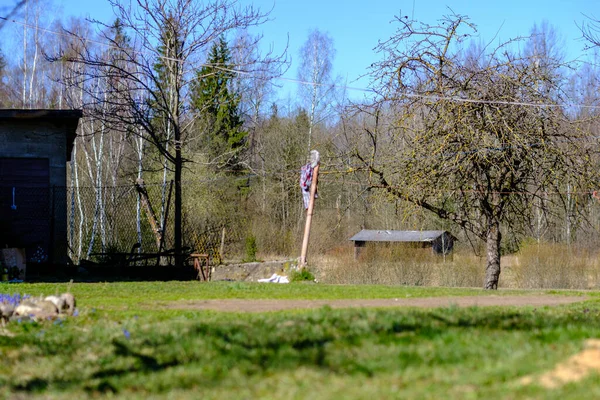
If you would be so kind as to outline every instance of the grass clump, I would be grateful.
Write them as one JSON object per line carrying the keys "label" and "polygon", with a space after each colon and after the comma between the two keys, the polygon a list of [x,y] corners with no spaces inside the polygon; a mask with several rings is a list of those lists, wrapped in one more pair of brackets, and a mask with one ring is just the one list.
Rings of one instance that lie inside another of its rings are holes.
{"label": "grass clump", "polygon": [[303,268],[299,271],[294,271],[291,275],[291,281],[294,282],[309,281],[313,282],[315,281],[315,277],[308,269],[304,268]]}

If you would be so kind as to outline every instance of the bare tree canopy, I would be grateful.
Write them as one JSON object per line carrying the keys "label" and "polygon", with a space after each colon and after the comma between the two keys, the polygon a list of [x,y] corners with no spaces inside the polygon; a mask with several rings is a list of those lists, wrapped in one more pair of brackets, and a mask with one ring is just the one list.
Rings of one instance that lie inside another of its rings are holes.
{"label": "bare tree canopy", "polygon": [[[0,29],[2,29],[7,20],[8,20],[16,15],[21,7],[24,6],[27,0],[21,0],[19,1],[15,1],[15,2],[14,6],[10,7],[10,6],[6,7],[10,12],[0,19]],[[0,10],[4,10],[4,7],[1,9]]]}
{"label": "bare tree canopy", "polygon": [[[544,53],[544,69],[539,65],[540,53],[536,52],[521,56],[512,52],[508,43],[485,53],[464,51],[465,44],[474,28],[466,17],[450,14],[433,27],[398,18],[400,26],[397,34],[378,47],[384,58],[372,68],[379,96],[371,111],[376,118],[374,126],[365,128],[362,145],[357,149],[357,157],[370,172],[372,187],[381,188],[392,196],[414,204],[456,224],[484,241],[487,247],[486,289],[497,289],[500,272],[501,230],[517,230],[521,228],[520,222],[531,218],[536,207],[548,209],[544,194],[549,191],[561,193],[567,188],[583,188],[595,173],[590,162],[593,148],[578,125],[571,122],[562,107],[561,76],[555,73],[561,62],[550,52]],[[378,117],[385,112],[394,116],[387,121]]]}
{"label": "bare tree canopy", "polygon": [[[407,17],[395,18],[392,37],[375,44],[374,65],[359,79],[372,83],[370,88],[343,87],[334,72],[363,64],[362,40],[355,42],[354,59],[338,68],[332,28],[324,25],[305,33],[296,50],[293,66],[277,54],[261,34],[278,31],[262,25],[274,16],[241,0],[107,0],[111,19],[101,21],[72,17],[75,7],[62,13],[57,0],[6,0],[0,5],[3,39],[0,44],[0,103],[2,108],[83,109],[68,168],[69,252],[73,262],[102,261],[103,254],[132,252],[161,254],[156,264],[179,263],[189,248],[214,260],[238,261],[243,259],[244,243],[255,243],[261,256],[287,258],[297,253],[305,215],[298,183],[299,167],[306,162],[307,149],[318,148],[322,159],[314,251],[345,260],[347,239],[360,229],[447,230],[458,238],[455,256],[442,276],[431,270],[430,278],[387,276],[374,256],[385,258],[404,270],[393,248],[363,254],[354,267],[368,272],[359,279],[380,279],[377,283],[480,285],[496,289],[500,275],[500,255],[512,256],[502,260],[501,286],[526,285],[551,287],[511,261],[547,247],[557,252],[597,254],[600,242],[600,196],[598,142],[600,127],[600,23],[594,15],[579,26],[588,50],[574,60],[565,35],[544,20],[530,27],[529,36],[501,42],[502,32],[484,42],[485,29],[478,29],[466,16],[452,14],[424,25]],[[458,260],[467,258],[466,279],[454,279]],[[593,273],[585,273],[564,287],[581,287]],[[356,279],[345,262],[337,277]],[[539,261],[531,263],[544,279],[550,276]],[[133,183],[144,180],[147,202]],[[284,69],[294,67],[294,79],[281,77]],[[292,80],[298,85],[294,96],[288,94]],[[477,267],[486,253],[486,266]]]}
{"label": "bare tree canopy", "polygon": [[600,47],[600,21],[592,16],[587,18],[587,21],[582,22],[579,27],[583,35],[583,38],[589,42],[592,47]]}
{"label": "bare tree canopy", "polygon": [[328,114],[332,110],[331,103],[334,87],[332,73],[332,62],[335,55],[335,50],[333,40],[328,34],[315,29],[309,33],[307,40],[302,46],[300,50],[300,64],[298,68],[298,79],[300,80],[299,93],[309,117],[309,128],[307,141],[310,152],[312,144],[313,129],[316,124],[327,118]]}
{"label": "bare tree canopy", "polygon": [[[109,26],[97,22],[102,28],[100,41],[109,45],[97,49],[91,48],[87,38],[79,37],[73,32],[73,43],[77,44],[50,59],[81,66],[71,78],[70,85],[84,88],[86,92],[83,106],[89,116],[99,120],[113,131],[139,135],[150,143],[165,159],[165,174],[167,166],[173,173],[175,208],[175,253],[181,256],[182,246],[181,229],[182,213],[181,204],[183,156],[183,147],[195,132],[192,128],[195,117],[190,106],[190,84],[195,79],[202,79],[195,73],[201,68],[203,60],[211,45],[220,38],[266,21],[268,15],[251,6],[242,7],[237,0],[215,0],[208,2],[198,2],[190,0],[137,0],[132,3],[120,0],[109,0],[117,17],[115,23]],[[253,65],[237,66],[247,71],[260,70],[261,60],[257,60]]]}

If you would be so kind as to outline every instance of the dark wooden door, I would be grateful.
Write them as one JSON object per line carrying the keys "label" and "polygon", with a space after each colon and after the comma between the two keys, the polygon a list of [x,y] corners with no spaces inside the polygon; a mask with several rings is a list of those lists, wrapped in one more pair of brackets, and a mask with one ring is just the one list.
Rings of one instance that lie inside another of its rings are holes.
{"label": "dark wooden door", "polygon": [[50,193],[49,180],[49,160],[42,158],[0,158],[0,246],[26,248],[28,261],[47,261],[52,240],[51,233]]}

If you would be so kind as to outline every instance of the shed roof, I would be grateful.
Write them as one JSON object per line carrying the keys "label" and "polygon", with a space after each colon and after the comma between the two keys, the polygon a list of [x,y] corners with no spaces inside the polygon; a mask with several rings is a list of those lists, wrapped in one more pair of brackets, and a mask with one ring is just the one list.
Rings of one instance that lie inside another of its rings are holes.
{"label": "shed roof", "polygon": [[399,242],[432,242],[448,231],[440,230],[415,231],[387,230],[362,230],[348,240],[355,241],[376,241]]}
{"label": "shed roof", "polygon": [[76,131],[79,120],[83,115],[82,110],[62,110],[40,109],[0,109],[0,120],[26,120],[53,121],[65,124],[67,128],[66,135],[66,158],[70,162],[73,145],[76,135]]}

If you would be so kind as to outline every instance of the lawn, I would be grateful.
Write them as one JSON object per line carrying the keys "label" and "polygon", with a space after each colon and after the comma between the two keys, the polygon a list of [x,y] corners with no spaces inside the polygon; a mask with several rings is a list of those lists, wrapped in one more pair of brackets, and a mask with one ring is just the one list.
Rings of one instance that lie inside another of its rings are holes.
{"label": "lawn", "polygon": [[[0,332],[0,398],[44,398],[77,399],[89,397],[136,398],[228,399],[255,398],[289,399],[472,398],[502,399],[535,398],[578,399],[600,397],[600,381],[596,372],[575,382],[548,389],[537,383],[537,377],[581,351],[587,339],[600,337],[600,301],[597,293],[587,292],[590,300],[568,306],[546,307],[449,307],[434,309],[333,309],[326,307],[317,309],[245,314],[182,310],[164,306],[192,300],[213,299],[329,299],[531,294],[517,291],[491,293],[473,289],[415,288],[384,286],[329,286],[297,283],[281,285],[222,282],[206,284],[194,282],[125,282],[117,283],[74,284],[71,289],[78,301],[78,316],[38,323],[14,321]],[[67,284],[21,284],[0,286],[3,293],[52,294],[65,291]],[[523,385],[522,378],[533,376],[533,384]]]}

